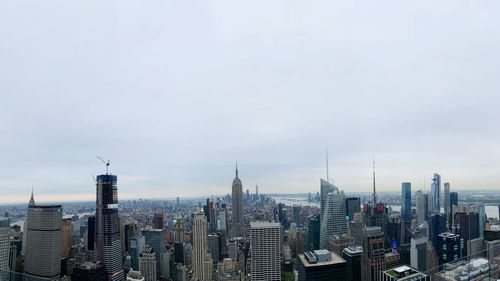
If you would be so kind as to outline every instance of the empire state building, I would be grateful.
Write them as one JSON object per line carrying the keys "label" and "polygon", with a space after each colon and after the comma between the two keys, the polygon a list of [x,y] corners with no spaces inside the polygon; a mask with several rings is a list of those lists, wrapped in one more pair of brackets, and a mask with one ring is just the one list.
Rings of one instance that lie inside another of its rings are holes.
{"label": "empire state building", "polygon": [[232,221],[233,237],[238,237],[242,236],[243,214],[243,190],[241,181],[238,177],[238,168],[236,163],[236,168],[235,173],[236,175],[232,185],[232,197],[231,195],[232,203]]}

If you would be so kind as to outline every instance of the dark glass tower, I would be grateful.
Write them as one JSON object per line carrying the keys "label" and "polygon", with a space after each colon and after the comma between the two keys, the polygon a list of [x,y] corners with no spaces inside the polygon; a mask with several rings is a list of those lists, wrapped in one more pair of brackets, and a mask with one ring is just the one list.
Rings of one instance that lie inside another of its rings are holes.
{"label": "dark glass tower", "polygon": [[401,217],[402,221],[411,221],[412,217],[411,210],[411,183],[409,182],[403,182],[402,185],[402,200],[401,213]]}
{"label": "dark glass tower", "polygon": [[96,187],[96,211],[95,240],[96,246],[94,247],[96,260],[101,261],[104,265],[108,274],[109,281],[120,281],[125,280],[123,268],[120,235],[120,230],[118,212],[117,183],[117,176],[107,174],[97,176]]}

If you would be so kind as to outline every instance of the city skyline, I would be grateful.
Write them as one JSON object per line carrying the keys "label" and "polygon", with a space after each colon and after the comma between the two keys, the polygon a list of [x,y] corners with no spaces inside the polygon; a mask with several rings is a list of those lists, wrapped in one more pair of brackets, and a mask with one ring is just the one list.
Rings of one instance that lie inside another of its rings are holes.
{"label": "city skyline", "polygon": [[495,189],[500,187],[500,134],[495,121],[500,119],[498,85],[500,39],[497,30],[500,20],[494,13],[500,8],[499,2],[457,4],[453,1],[406,3],[390,1],[360,5],[348,2],[286,3],[274,2],[237,3],[230,1],[193,5],[181,2],[130,4],[117,1],[106,3],[42,3],[30,1],[5,3],[0,10],[0,91],[2,95],[0,130],[1,135],[0,186],[3,202],[24,202],[33,183],[41,200],[65,201],[91,197],[93,186],[92,175],[103,171],[95,155],[111,160],[111,172],[120,175],[122,199],[187,196],[202,194],[226,194],[230,186],[234,160],[239,160],[243,188],[251,190],[258,184],[261,192],[315,192],[318,178],[324,177],[324,146],[329,147],[332,179],[347,192],[369,191],[371,184],[371,157],[376,156],[378,191],[398,190],[402,181],[411,182],[414,189],[429,188],[432,175],[438,173],[457,190],[469,188]]}

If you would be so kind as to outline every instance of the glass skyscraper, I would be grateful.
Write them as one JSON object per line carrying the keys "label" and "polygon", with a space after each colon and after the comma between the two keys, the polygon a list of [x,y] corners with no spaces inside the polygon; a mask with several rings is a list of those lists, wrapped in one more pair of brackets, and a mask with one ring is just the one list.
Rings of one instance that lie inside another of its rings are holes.
{"label": "glass skyscraper", "polygon": [[402,198],[401,215],[402,221],[411,221],[412,216],[411,211],[411,183],[409,182],[403,182],[402,185]]}
{"label": "glass skyscraper", "polygon": [[441,176],[438,174],[434,174],[433,181],[431,186],[432,200],[432,213],[435,214],[439,214],[440,212],[440,196],[441,180]]}

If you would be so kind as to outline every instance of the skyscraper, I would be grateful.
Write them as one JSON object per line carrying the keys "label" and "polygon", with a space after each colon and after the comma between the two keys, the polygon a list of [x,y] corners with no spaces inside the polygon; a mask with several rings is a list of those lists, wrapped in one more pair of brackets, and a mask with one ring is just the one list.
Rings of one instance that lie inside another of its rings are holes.
{"label": "skyscraper", "polygon": [[439,214],[440,212],[440,196],[441,180],[441,176],[438,174],[434,174],[434,176],[432,180],[433,181],[431,186],[432,200],[432,213],[435,214]]}
{"label": "skyscraper", "polygon": [[164,217],[163,213],[155,213],[153,219],[153,228],[158,229],[163,229],[164,227]]}
{"label": "skyscraper", "polygon": [[366,227],[364,231],[363,248],[363,252],[361,262],[361,280],[380,281],[382,276],[381,273],[386,269],[385,264],[384,234],[379,226],[373,227]]}
{"label": "skyscraper", "polygon": [[250,237],[251,243],[251,281],[281,281],[280,268],[280,245],[281,237],[280,224],[275,222],[251,222],[251,229]]}
{"label": "skyscraper", "polygon": [[316,214],[311,216],[308,218],[308,246],[310,251],[317,250],[319,249],[320,237],[320,214]]}
{"label": "skyscraper", "polygon": [[450,220],[451,209],[450,200],[450,184],[449,182],[445,182],[444,185],[444,200],[443,198],[444,213],[446,217],[447,223],[449,225],[451,225]]}
{"label": "skyscraper", "polygon": [[145,245],[145,237],[143,236],[136,236],[131,238],[130,243],[130,247],[131,265],[132,269],[136,271],[139,271],[139,257]]}
{"label": "skyscraper", "polygon": [[416,193],[416,205],[417,221],[417,225],[420,225],[425,222],[428,218],[428,195],[423,192],[422,190],[418,190]]}
{"label": "skyscraper", "polygon": [[297,267],[298,275],[298,281],[321,281],[325,280],[332,281],[345,281],[347,273],[347,262],[342,258],[336,254],[332,253],[327,250],[316,250],[313,252],[307,252],[298,255],[298,263]]}
{"label": "skyscraper", "polygon": [[97,176],[96,185],[96,192],[97,196],[96,205],[96,226],[95,253],[96,259],[103,263],[107,271],[109,280],[112,281],[120,281],[125,280],[122,261],[122,253],[120,237],[120,229],[118,213],[117,175],[106,174]]}
{"label": "skyscraper", "polygon": [[453,212],[453,208],[456,206],[458,206],[458,192],[450,192],[450,214],[454,213]]}
{"label": "skyscraper", "polygon": [[359,197],[348,197],[350,198],[346,198],[346,214],[348,217],[349,221],[352,221],[354,217],[354,214],[357,213],[361,212],[360,205],[361,207],[361,202]]}
{"label": "skyscraper", "polygon": [[411,183],[409,182],[403,182],[402,185],[402,198],[401,215],[402,221],[411,221],[412,216],[411,213]]}
{"label": "skyscraper", "polygon": [[165,230],[161,229],[142,229],[142,234],[145,238],[145,244],[149,245],[154,251],[156,263],[157,276],[161,276],[161,258],[162,254],[166,252],[165,234]]}
{"label": "skyscraper", "polygon": [[1,217],[0,220],[0,280],[8,280],[8,275],[7,271],[10,271],[9,264],[10,241],[10,230],[9,219]]}
{"label": "skyscraper", "polygon": [[345,205],[345,194],[332,184],[321,179],[321,201],[320,232],[320,249],[327,249],[329,245],[329,238],[334,235],[341,235],[347,233],[346,208]]}
{"label": "skyscraper", "polygon": [[342,257],[347,263],[347,268],[346,281],[361,281],[361,258],[363,251],[361,246],[351,246],[349,247],[344,249]]}
{"label": "skyscraper", "polygon": [[195,215],[193,222],[193,263],[192,261],[193,267],[194,277],[200,281],[212,281],[213,262],[208,250],[207,220],[204,214],[201,212]]}
{"label": "skyscraper", "polygon": [[59,278],[61,270],[61,253],[62,231],[61,227],[62,217],[62,209],[61,205],[35,205],[33,193],[28,207],[27,222],[27,230],[26,253],[24,269],[25,273],[34,280],[38,278],[45,278],[54,280]]}
{"label": "skyscraper", "polygon": [[243,216],[243,190],[241,181],[238,176],[238,169],[236,164],[235,179],[233,180],[232,189],[232,194],[231,198],[232,202],[232,225],[233,237],[238,237],[242,236]]}
{"label": "skyscraper", "polygon": [[73,226],[71,218],[67,218],[62,220],[62,234],[63,238],[62,245],[62,258],[70,259],[70,253],[72,245],[73,233]]}
{"label": "skyscraper", "polygon": [[144,281],[156,281],[157,279],[157,270],[156,265],[157,267],[156,257],[153,248],[149,247],[149,245],[145,245],[139,256],[139,270],[144,278]]}

